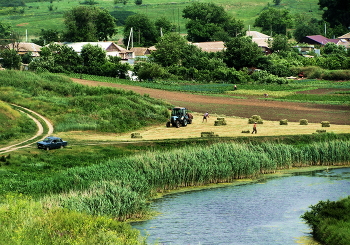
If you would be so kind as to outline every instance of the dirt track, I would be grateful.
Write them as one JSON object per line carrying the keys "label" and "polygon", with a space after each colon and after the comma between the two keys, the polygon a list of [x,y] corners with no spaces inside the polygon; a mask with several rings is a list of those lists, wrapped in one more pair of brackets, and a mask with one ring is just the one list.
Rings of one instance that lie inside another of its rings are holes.
{"label": "dirt track", "polygon": [[[268,120],[278,121],[282,119],[287,119],[291,122],[297,122],[301,119],[307,119],[311,123],[319,123],[322,121],[330,121],[331,124],[350,125],[350,106],[340,105],[324,105],[308,103],[304,103],[284,102],[265,100],[261,98],[241,99],[226,97],[221,97],[205,95],[199,95],[145,88],[134,86],[93,81],[78,79],[71,79],[75,82],[86,85],[93,86],[101,86],[114,87],[119,89],[130,90],[140,94],[147,94],[154,98],[163,100],[175,106],[184,106],[195,112],[201,113],[208,111],[212,114],[241,117],[247,118],[253,115],[260,115],[263,119]],[[327,90],[320,90],[313,92],[320,94],[330,92]]]}

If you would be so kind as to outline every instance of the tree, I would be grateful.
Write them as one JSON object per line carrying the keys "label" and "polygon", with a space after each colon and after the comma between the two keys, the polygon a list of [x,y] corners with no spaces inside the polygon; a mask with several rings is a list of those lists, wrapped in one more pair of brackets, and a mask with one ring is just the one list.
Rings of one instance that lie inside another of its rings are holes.
{"label": "tree", "polygon": [[339,25],[343,26],[344,30],[347,30],[350,26],[350,20],[349,16],[350,10],[350,1],[346,0],[319,0],[318,6],[319,4],[320,9],[324,11],[322,16],[323,20],[327,21],[331,26],[332,27]]}
{"label": "tree", "polygon": [[83,46],[81,52],[81,56],[84,66],[91,68],[94,67],[99,67],[105,63],[106,63],[107,60],[106,53],[102,48],[97,45],[95,45],[87,44]]}
{"label": "tree", "polygon": [[263,11],[262,11],[257,19],[255,19],[254,27],[262,27],[261,31],[266,34],[272,36],[276,34],[282,34],[286,35],[287,33],[287,28],[291,28],[293,25],[293,20],[288,10],[284,9],[279,9],[271,8],[271,7],[267,9]]}
{"label": "tree", "polygon": [[0,45],[6,45],[15,41],[16,40],[11,40],[14,38],[12,28],[11,30],[11,26],[5,25],[7,24],[0,23]]}
{"label": "tree", "polygon": [[60,32],[56,30],[50,29],[46,30],[42,29],[41,30],[40,34],[39,39],[33,39],[32,42],[37,44],[41,46],[45,46],[45,45],[50,43],[53,42],[57,42],[61,40],[60,36]]}
{"label": "tree", "polygon": [[294,37],[298,43],[299,42],[306,36],[315,35],[320,35],[321,33],[320,25],[318,20],[314,19],[309,20],[311,21],[303,22],[299,23],[294,31]]}
{"label": "tree", "polygon": [[280,4],[282,0],[273,0],[273,3],[276,5],[280,5]]}
{"label": "tree", "polygon": [[[227,32],[229,36],[235,36],[243,33],[242,31],[244,26],[242,21],[237,21],[233,18],[227,14],[223,7],[216,5],[212,3],[203,3],[195,2],[190,5],[185,7],[183,11],[183,17],[189,19],[186,25],[187,32],[189,41],[196,42],[212,41],[214,37],[222,36],[223,32]],[[221,33],[219,36],[218,33]]]}
{"label": "tree", "polygon": [[151,53],[151,58],[153,58],[154,62],[155,62],[165,67],[168,66],[176,65],[180,65],[182,60],[185,56],[186,55],[190,55],[184,53],[186,46],[188,45],[186,40],[181,36],[177,33],[169,33],[165,35],[160,39],[160,40],[155,46],[157,50]]}
{"label": "tree", "polygon": [[322,54],[331,55],[340,55],[345,57],[347,55],[347,51],[345,47],[345,46],[334,44],[336,43],[329,42],[323,46],[321,50]]}
{"label": "tree", "polygon": [[288,42],[288,37],[284,35],[278,35],[274,36],[273,40],[269,42],[269,45],[273,51],[274,52],[282,51],[286,51],[290,50],[290,46]]}
{"label": "tree", "polygon": [[12,49],[4,49],[1,53],[2,60],[1,61],[3,67],[7,69],[19,69],[21,64],[21,57],[17,54],[16,50]]}
{"label": "tree", "polygon": [[142,5],[142,0],[135,0],[135,4],[138,5]]}
{"label": "tree", "polygon": [[116,26],[116,19],[109,14],[107,10],[101,9],[96,7],[86,6],[79,6],[67,12],[66,12],[64,16],[65,18],[64,22],[67,30],[64,34],[64,40],[74,42],[107,40],[109,36],[110,37],[117,33]]}
{"label": "tree", "polygon": [[155,22],[156,31],[157,33],[161,31],[163,35],[172,31],[176,28],[175,27],[166,17],[162,17],[158,19]]}
{"label": "tree", "polygon": [[224,52],[224,60],[228,67],[233,67],[238,70],[244,67],[250,67],[255,66],[259,59],[259,58],[263,56],[262,50],[258,46],[255,42],[253,42],[251,37],[244,36],[246,37],[237,37],[233,38],[228,42],[225,43],[226,49]]}
{"label": "tree", "polygon": [[129,37],[131,32],[131,27],[133,31],[132,35],[133,33],[134,46],[151,46],[155,44],[156,42],[156,32],[154,23],[149,19],[149,17],[143,14],[136,14],[127,17],[124,27],[124,39],[123,41],[125,46],[127,46],[129,41]]}

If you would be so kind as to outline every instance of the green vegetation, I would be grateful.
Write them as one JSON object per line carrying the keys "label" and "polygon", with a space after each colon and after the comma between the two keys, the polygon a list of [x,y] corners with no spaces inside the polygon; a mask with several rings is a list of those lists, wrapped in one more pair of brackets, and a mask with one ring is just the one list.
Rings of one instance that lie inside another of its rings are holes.
{"label": "green vegetation", "polygon": [[25,115],[13,109],[7,104],[0,100],[0,145],[9,143],[9,141],[20,138],[25,137],[31,134],[36,130],[36,126],[34,122],[29,118]]}
{"label": "green vegetation", "polygon": [[[10,24],[24,39],[26,30],[28,30],[29,37],[37,38],[42,29],[48,30],[49,29],[63,31],[64,27],[63,13],[80,5],[83,1],[73,0],[47,1],[17,1],[20,2],[25,2],[25,6],[11,7],[3,7],[0,11],[0,22],[5,22]],[[186,21],[182,16],[182,12],[185,7],[192,3],[191,1],[175,0],[170,2],[165,0],[151,0],[143,1],[143,5],[135,5],[134,1],[128,1],[125,5],[122,3],[114,4],[114,0],[96,0],[95,7],[100,7],[110,10],[111,15],[118,20],[119,25],[123,25],[127,17],[132,14],[138,13],[146,14],[153,21],[161,17],[165,17],[176,25],[176,30],[184,34]],[[256,17],[267,5],[267,1],[257,0],[244,1],[236,0],[221,0],[214,3],[225,7],[225,10],[235,18],[244,22],[246,30],[249,25],[253,26]],[[318,10],[318,0],[289,0],[279,5],[287,9],[293,14],[303,13],[303,17],[321,19],[322,12]],[[111,39],[115,40],[118,39],[123,31],[120,30],[118,34]],[[209,0],[203,0],[202,3],[213,3]],[[4,5],[10,2],[5,0]],[[46,18],[49,14],[50,18]],[[273,1],[270,1],[271,6]]]}
{"label": "green vegetation", "polygon": [[[80,150],[78,145],[61,151],[50,152],[35,150],[25,153],[13,154],[1,168],[0,186],[3,194],[10,193],[21,193],[26,196],[19,195],[3,197],[0,207],[2,227],[1,236],[18,241],[25,239],[46,239],[51,236],[57,239],[69,239],[76,241],[90,239],[91,233],[86,231],[90,226],[101,227],[101,236],[108,236],[104,232],[115,232],[110,226],[107,217],[121,220],[143,217],[148,214],[150,201],[157,193],[189,186],[205,185],[210,183],[229,182],[241,178],[255,178],[262,174],[293,167],[322,165],[327,166],[350,164],[349,143],[349,135],[325,134],[321,134],[298,137],[292,142],[293,138],[242,138],[233,140],[215,139],[199,139],[190,141],[158,142],[133,146],[125,146],[121,148],[113,146],[84,147]],[[119,225],[116,230],[122,233],[121,237],[130,236],[134,242],[136,237],[129,227]],[[38,220],[43,221],[41,234],[31,232]],[[55,237],[52,232],[62,232],[62,236]],[[81,235],[77,234],[79,226],[82,230]],[[26,222],[23,216],[27,216]],[[78,158],[84,156],[83,160]]]}
{"label": "green vegetation", "polygon": [[82,245],[105,244],[123,244],[127,245],[136,244],[145,244],[144,239],[140,238],[137,230],[131,228],[129,224],[118,222],[111,218],[100,216],[94,216],[86,214],[55,207],[53,208],[44,207],[43,204],[23,195],[7,195],[0,198],[0,223],[2,228],[0,232],[1,238],[0,244],[36,244],[40,245],[49,244],[73,244]]}
{"label": "green vegetation", "polygon": [[104,132],[124,132],[137,129],[154,123],[165,122],[168,116],[168,112],[166,104],[146,96],[141,96],[129,91],[117,90],[112,88],[98,87],[89,87],[77,84],[64,77],[47,73],[37,74],[29,72],[7,71],[1,71],[1,82],[3,87],[1,87],[0,99],[4,101],[14,103],[26,107],[44,115],[54,122],[56,131],[83,130],[96,130]]}
{"label": "green vegetation", "polygon": [[312,209],[301,216],[312,229],[312,233],[315,239],[316,239],[323,244],[327,244],[348,245],[350,240],[350,197],[348,197],[337,201],[321,201],[317,204],[310,207]]}

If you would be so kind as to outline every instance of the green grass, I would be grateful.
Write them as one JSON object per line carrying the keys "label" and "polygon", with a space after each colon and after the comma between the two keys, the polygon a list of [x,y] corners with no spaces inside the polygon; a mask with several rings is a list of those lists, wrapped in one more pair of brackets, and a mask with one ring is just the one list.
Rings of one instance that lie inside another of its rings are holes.
{"label": "green grass", "polygon": [[3,87],[0,87],[0,100],[21,105],[37,112],[53,121],[56,131],[83,130],[96,130],[104,132],[126,132],[157,123],[166,121],[168,117],[167,105],[162,102],[146,96],[142,96],[130,91],[118,90],[113,88],[101,87],[90,87],[77,84],[62,76],[47,73],[37,74],[30,72],[8,71],[1,71],[1,76],[0,80]]}
{"label": "green grass", "polygon": [[12,142],[17,139],[30,136],[35,134],[37,128],[34,122],[26,115],[15,110],[10,106],[0,100],[0,146],[4,144],[9,144],[9,142]]}
{"label": "green grass", "polygon": [[[10,24],[21,36],[24,41],[27,30],[29,39],[37,38],[41,29],[49,29],[64,30],[63,13],[79,5],[84,1],[74,0],[61,0],[50,3],[50,1],[28,1],[23,9],[25,13],[13,13],[13,9],[3,8],[0,12],[0,22],[4,22]],[[166,0],[144,0],[142,6],[136,6],[132,0],[126,5],[120,4],[114,5],[113,0],[95,0],[98,4],[93,6],[101,7],[109,10],[114,17],[123,21],[127,15],[135,13],[143,13],[149,16],[153,21],[163,16],[167,17],[171,22],[180,27],[180,32],[185,33],[185,25],[186,21],[182,16],[182,10],[193,1],[175,0],[170,2]],[[251,30],[256,30],[253,26],[255,20],[263,9],[269,4],[273,5],[273,1],[253,0],[246,1],[234,0],[219,0],[214,3],[223,6],[228,13],[232,14],[235,18],[243,21],[247,31],[250,25]],[[318,0],[290,0],[288,1],[282,1],[280,8],[286,8],[293,14],[303,13],[304,16],[321,19],[321,11],[318,10]],[[116,40],[122,37],[122,27],[119,27],[119,33],[111,39]],[[212,3],[212,0],[204,0],[200,2]],[[53,7],[53,11],[48,11],[51,4]],[[22,10],[21,6],[17,11]],[[309,11],[311,7],[312,12]]]}

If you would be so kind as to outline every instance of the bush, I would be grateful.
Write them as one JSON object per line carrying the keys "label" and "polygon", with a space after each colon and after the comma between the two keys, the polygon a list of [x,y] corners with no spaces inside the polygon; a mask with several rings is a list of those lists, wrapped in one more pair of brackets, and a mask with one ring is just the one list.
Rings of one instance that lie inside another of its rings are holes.
{"label": "bush", "polygon": [[322,75],[322,79],[329,80],[350,80],[350,70],[333,70],[331,71],[325,71]]}
{"label": "bush", "polygon": [[308,120],[306,119],[300,119],[299,121],[300,125],[308,125]]}
{"label": "bush", "polygon": [[283,84],[287,84],[288,82],[286,78],[279,77],[268,72],[264,70],[260,71],[256,71],[251,74],[251,79],[259,83],[263,83],[267,84],[272,83]]}

